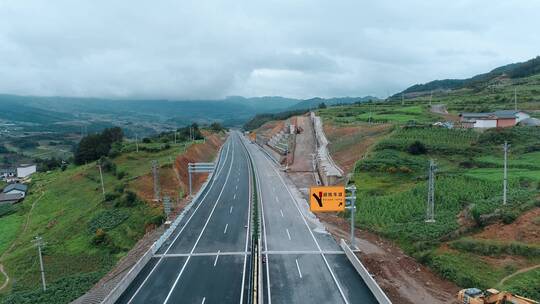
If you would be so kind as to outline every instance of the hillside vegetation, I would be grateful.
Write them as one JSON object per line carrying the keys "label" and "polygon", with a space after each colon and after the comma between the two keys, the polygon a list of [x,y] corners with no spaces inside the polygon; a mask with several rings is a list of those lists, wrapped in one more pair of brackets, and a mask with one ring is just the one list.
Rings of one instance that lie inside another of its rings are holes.
{"label": "hillside vegetation", "polygon": [[[145,139],[137,153],[135,142],[116,142],[107,156],[100,156],[106,195],[102,193],[100,175],[96,162],[89,162],[85,165],[69,167],[63,171],[59,169],[33,175],[29,194],[23,202],[14,206],[9,210],[0,210],[0,259],[10,279],[6,288],[0,292],[0,298],[5,303],[66,303],[80,296],[115,265],[147,231],[161,224],[164,218],[161,204],[144,200],[135,193],[141,192],[141,181],[152,182],[146,176],[151,173],[151,160],[157,160],[163,172],[172,169],[175,158],[195,142],[185,141],[174,143],[171,134],[165,133],[158,137]],[[43,254],[48,287],[46,292],[42,292],[37,251],[31,242],[39,234],[46,243]],[[6,281],[3,275],[0,279],[0,286]],[[175,191],[177,196],[183,196],[182,192]],[[178,184],[172,189],[179,189]]]}
{"label": "hillside vegetation", "polygon": [[[531,298],[540,299],[540,283],[537,269],[528,271],[503,279],[519,270],[540,264],[540,243],[535,235],[540,235],[540,219],[534,216],[540,207],[540,129],[535,127],[517,127],[506,129],[494,129],[481,132],[476,130],[450,129],[431,126],[434,122],[455,119],[460,111],[491,111],[499,109],[514,109],[514,88],[518,93],[518,106],[535,116],[540,109],[540,74],[518,78],[516,71],[513,78],[506,76],[494,85],[492,79],[476,83],[474,87],[464,86],[448,91],[434,92],[432,104],[446,104],[450,114],[431,113],[429,105],[430,94],[409,94],[404,101],[370,103],[340,106],[316,110],[333,133],[340,134],[339,130],[369,130],[378,125],[391,127],[390,134],[381,137],[379,133],[369,149],[351,150],[353,154],[368,151],[364,158],[357,154],[352,180],[359,189],[357,204],[358,209],[356,221],[362,228],[370,230],[395,241],[410,255],[461,287],[497,288],[509,290]],[[430,158],[437,163],[435,198],[435,223],[426,223],[427,171]],[[508,205],[502,205],[502,168],[503,156],[502,145],[506,140],[511,144],[509,155],[509,182]],[[494,225],[500,225],[516,232],[517,237],[497,237],[483,233]],[[370,137],[362,136],[360,140],[369,141]],[[338,139],[334,142],[339,146],[343,140]],[[333,153],[332,142],[329,149]]]}

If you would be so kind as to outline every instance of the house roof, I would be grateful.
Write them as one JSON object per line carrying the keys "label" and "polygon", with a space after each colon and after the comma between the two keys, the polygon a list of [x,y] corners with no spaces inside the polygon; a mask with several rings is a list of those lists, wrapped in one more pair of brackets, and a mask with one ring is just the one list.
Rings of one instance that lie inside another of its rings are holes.
{"label": "house roof", "polygon": [[17,202],[23,198],[23,195],[19,193],[12,194],[0,193],[0,203],[13,203]]}
{"label": "house roof", "polygon": [[527,126],[540,126],[540,119],[534,118],[529,118],[522,120],[520,123],[520,125]]}
{"label": "house roof", "polygon": [[16,168],[1,168],[0,171],[0,173],[16,173]]}
{"label": "house roof", "polygon": [[20,168],[26,168],[36,166],[33,164],[21,164],[17,167]]}
{"label": "house roof", "polygon": [[499,110],[494,112],[480,113],[461,113],[460,116],[467,119],[475,119],[473,118],[482,119],[511,119],[516,118],[517,113],[522,113],[522,111],[516,110]]}
{"label": "house roof", "polygon": [[12,183],[14,184],[10,184],[3,189],[3,193],[7,193],[13,190],[16,190],[26,192],[28,188],[28,186],[23,184],[17,183]]}

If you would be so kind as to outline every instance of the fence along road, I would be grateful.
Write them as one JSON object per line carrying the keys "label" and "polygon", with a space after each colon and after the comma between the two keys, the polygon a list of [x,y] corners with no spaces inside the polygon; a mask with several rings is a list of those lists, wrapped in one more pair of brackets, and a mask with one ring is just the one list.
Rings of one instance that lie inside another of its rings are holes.
{"label": "fence along road", "polygon": [[249,276],[250,255],[249,250],[250,176],[246,151],[237,132],[232,132],[223,148],[218,167],[209,185],[198,201],[193,205],[192,210],[185,218],[121,296],[116,303],[246,303],[248,296],[244,286]]}
{"label": "fence along road", "polygon": [[246,144],[255,164],[257,183],[261,200],[263,253],[267,262],[263,266],[263,276],[264,302],[268,304],[275,303],[361,303],[365,304],[378,303],[368,287],[345,255],[343,251],[329,234],[325,233],[310,220],[313,216],[306,208],[300,205],[286,184],[287,180],[256,144]]}

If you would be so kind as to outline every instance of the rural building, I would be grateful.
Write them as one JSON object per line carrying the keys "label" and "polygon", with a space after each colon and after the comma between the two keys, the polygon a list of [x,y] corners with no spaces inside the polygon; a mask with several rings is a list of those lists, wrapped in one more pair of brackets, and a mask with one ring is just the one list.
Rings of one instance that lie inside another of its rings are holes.
{"label": "rural building", "polygon": [[17,171],[15,168],[4,168],[0,169],[0,176],[2,179],[8,181],[6,180],[12,179],[16,177]]}
{"label": "rural building", "polygon": [[17,183],[7,185],[3,190],[2,193],[8,195],[13,194],[17,194],[22,195],[22,199],[25,196],[28,189],[28,186],[23,184]]}
{"label": "rural building", "polygon": [[12,194],[0,193],[0,205],[5,204],[13,204],[18,202],[22,200],[24,197],[23,195],[15,193],[16,194]]}
{"label": "rural building", "polygon": [[524,126],[533,126],[540,127],[540,119],[534,118],[529,118],[525,119],[520,122],[519,121],[519,125]]}
{"label": "rural building", "polygon": [[23,179],[21,178],[25,178],[36,172],[36,165],[28,164],[21,164],[21,165],[17,167],[17,177]]}
{"label": "rural building", "polygon": [[528,114],[522,111],[512,110],[502,110],[493,112],[485,113],[460,113],[460,120],[462,127],[467,128],[501,128],[512,127],[516,125],[520,122],[530,117]]}

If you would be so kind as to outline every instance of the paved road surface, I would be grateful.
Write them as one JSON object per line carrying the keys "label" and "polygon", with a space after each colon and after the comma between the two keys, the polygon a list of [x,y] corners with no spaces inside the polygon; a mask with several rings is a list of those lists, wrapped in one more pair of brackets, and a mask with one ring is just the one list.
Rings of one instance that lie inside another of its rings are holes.
{"label": "paved road surface", "polygon": [[222,149],[219,164],[212,180],[193,207],[166,243],[158,251],[116,303],[245,303],[247,299],[246,288],[249,279],[250,251],[248,230],[250,207],[250,176],[246,151],[240,141],[240,135],[233,131]]}
{"label": "paved road surface", "polygon": [[256,144],[247,144],[248,149],[254,160],[262,204],[263,226],[263,252],[266,256],[266,262],[263,267],[264,277],[264,293],[265,303],[359,303],[368,304],[377,302],[371,292],[357,273],[333,238],[324,231],[307,208],[307,204],[299,204],[285,183],[288,181],[277,168],[276,164],[269,159]]}

